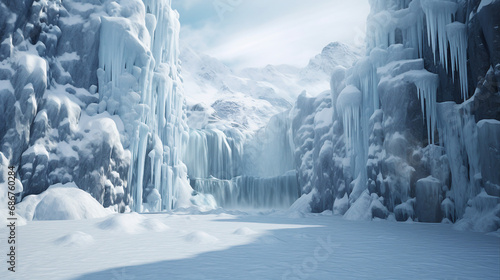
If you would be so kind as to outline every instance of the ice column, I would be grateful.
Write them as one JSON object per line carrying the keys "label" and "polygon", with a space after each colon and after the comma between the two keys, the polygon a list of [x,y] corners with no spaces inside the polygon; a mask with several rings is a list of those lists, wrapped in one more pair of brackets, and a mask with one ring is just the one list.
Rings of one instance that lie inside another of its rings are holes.
{"label": "ice column", "polygon": [[[179,14],[171,9],[169,0],[144,0],[143,3],[135,3],[137,9],[132,9],[126,13],[117,14],[107,17],[102,17],[99,52],[99,66],[98,73],[100,101],[100,112],[106,111],[119,115],[123,122],[127,133],[124,141],[133,154],[129,170],[128,182],[134,203],[133,210],[141,212],[145,184],[153,186],[161,196],[162,210],[169,210],[178,200],[174,195],[190,193],[190,190],[179,151],[183,150],[188,138],[181,81],[179,77],[178,62]],[[173,187],[184,188],[186,185],[188,189],[177,190]],[[184,195],[184,199],[190,200]]]}

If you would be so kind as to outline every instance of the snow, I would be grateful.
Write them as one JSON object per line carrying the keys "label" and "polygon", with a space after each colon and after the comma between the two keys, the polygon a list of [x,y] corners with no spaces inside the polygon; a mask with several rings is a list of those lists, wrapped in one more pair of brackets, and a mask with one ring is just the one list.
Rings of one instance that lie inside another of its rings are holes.
{"label": "snow", "polygon": [[[313,279],[412,279],[416,277],[427,279],[477,279],[497,279],[500,272],[499,264],[498,237],[467,231],[455,231],[450,224],[399,223],[388,221],[349,221],[336,216],[317,214],[308,214],[303,218],[287,218],[285,213],[241,213],[217,211],[196,214],[189,211],[180,211],[170,214],[117,214],[109,217],[76,221],[32,221],[18,229],[18,240],[23,245],[18,247],[19,262],[14,279],[114,279],[157,279],[167,276],[173,279],[294,279],[303,276]],[[101,228],[103,222],[118,216],[123,216],[122,226],[146,219],[154,219],[168,226],[164,231],[145,230],[129,232],[113,228],[105,229]],[[0,271],[0,279],[10,279],[11,273],[5,269]],[[6,229],[0,228],[0,237],[5,243]],[[121,256],[133,256],[126,261]]]}
{"label": "snow", "polygon": [[215,243],[219,240],[217,238],[203,231],[194,231],[194,232],[187,234],[189,235],[184,236],[185,241],[196,244],[206,244]]}
{"label": "snow", "polygon": [[120,214],[115,214],[104,220],[97,225],[100,229],[107,231],[114,232],[124,232],[130,234],[139,234],[149,232],[162,232],[170,228],[162,222],[157,219],[153,218],[148,218],[133,212],[134,213]]}
{"label": "snow", "polygon": [[372,218],[372,214],[370,210],[371,201],[371,197],[367,191],[364,191],[361,195],[347,211],[344,215],[344,218],[348,220],[371,220]]}
{"label": "snow", "polygon": [[26,219],[31,220],[77,220],[103,217],[112,213],[106,209],[86,192],[80,189],[73,183],[67,184],[57,184],[52,186],[46,191],[39,195],[32,195],[25,198],[18,206],[18,213]]}
{"label": "snow", "polygon": [[94,238],[90,235],[80,231],[75,231],[75,232],[65,235],[55,240],[54,243],[60,246],[69,247],[83,247],[90,246],[93,242],[94,244]]}
{"label": "snow", "polygon": [[70,53],[66,52],[58,57],[59,61],[65,61],[80,60],[80,58],[76,52],[72,52]]}

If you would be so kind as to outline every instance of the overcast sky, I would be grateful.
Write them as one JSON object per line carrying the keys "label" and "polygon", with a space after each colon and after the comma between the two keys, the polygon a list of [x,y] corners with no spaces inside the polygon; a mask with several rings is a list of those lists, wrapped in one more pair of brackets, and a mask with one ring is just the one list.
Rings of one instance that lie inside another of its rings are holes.
{"label": "overcast sky", "polygon": [[179,11],[181,26],[181,41],[194,49],[218,58],[230,66],[238,68],[249,67],[260,67],[270,64],[289,64],[299,66],[305,66],[310,58],[321,51],[329,42],[338,41],[353,45],[360,45],[364,43],[365,22],[369,11],[368,0],[214,0],[172,0],[172,6]]}

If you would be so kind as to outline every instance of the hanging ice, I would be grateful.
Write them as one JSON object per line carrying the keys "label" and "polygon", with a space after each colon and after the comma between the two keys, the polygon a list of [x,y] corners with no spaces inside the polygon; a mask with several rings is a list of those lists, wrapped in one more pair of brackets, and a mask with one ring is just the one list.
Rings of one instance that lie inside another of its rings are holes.
{"label": "hanging ice", "polygon": [[351,152],[353,148],[356,144],[360,133],[361,110],[362,100],[362,94],[359,89],[352,85],[348,85],[342,91],[339,95],[337,99],[337,111],[342,115],[345,135],[348,148]]}
{"label": "hanging ice", "polygon": [[446,32],[447,25],[452,23],[454,15],[458,8],[458,5],[454,2],[438,0],[421,0],[422,8],[425,13],[426,17],[428,41],[433,51],[435,64],[437,60],[436,55],[439,49],[439,58],[445,69],[448,70],[448,42]]}
{"label": "hanging ice", "polygon": [[459,73],[460,82],[462,95],[463,100],[467,100],[468,96],[467,64],[467,28],[465,24],[457,22],[454,22],[447,25],[447,33],[448,41],[450,45],[451,62],[452,70],[452,77],[454,81],[454,73],[456,69]]}
{"label": "hanging ice", "polygon": [[422,112],[425,116],[427,127],[428,143],[434,143],[435,138],[434,133],[436,130],[436,119],[437,115],[436,108],[437,89],[439,84],[438,75],[429,72],[425,70],[411,70],[404,75],[406,80],[414,83],[417,89],[418,98],[420,99],[421,103],[421,108]]}
{"label": "hanging ice", "polygon": [[403,43],[408,47],[415,49],[418,53],[418,57],[423,58],[424,40],[424,27],[425,15],[421,7],[421,0],[412,0],[407,9],[401,10],[396,13],[398,20],[398,28],[402,29],[403,35]]}

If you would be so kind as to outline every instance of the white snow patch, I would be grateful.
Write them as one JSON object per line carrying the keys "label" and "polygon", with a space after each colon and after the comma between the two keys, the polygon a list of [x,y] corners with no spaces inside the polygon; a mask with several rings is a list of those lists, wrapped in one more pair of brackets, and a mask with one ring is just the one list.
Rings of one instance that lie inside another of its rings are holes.
{"label": "white snow patch", "polygon": [[67,247],[84,247],[89,245],[93,243],[94,242],[94,238],[90,235],[86,233],[79,231],[75,231],[75,232],[65,235],[59,238],[54,241],[55,244]]}
{"label": "white snow patch", "polygon": [[217,242],[218,240],[217,238],[203,231],[194,231],[184,237],[185,241],[192,243],[201,244],[208,244]]}
{"label": "white snow patch", "polygon": [[82,190],[80,190],[73,182],[65,184],[58,184],[50,186],[46,191],[38,195],[31,195],[26,197],[16,206],[18,214],[27,220],[75,220],[97,218],[106,216],[110,214],[112,210],[106,209],[89,194]]}
{"label": "white snow patch", "polygon": [[130,234],[135,234],[142,233],[148,231],[161,232],[170,228],[159,220],[152,218],[147,218],[134,212],[130,213],[124,214],[116,214],[97,224],[98,228],[104,230],[120,232],[124,232]]}

